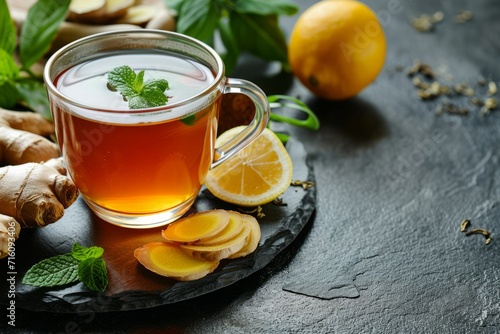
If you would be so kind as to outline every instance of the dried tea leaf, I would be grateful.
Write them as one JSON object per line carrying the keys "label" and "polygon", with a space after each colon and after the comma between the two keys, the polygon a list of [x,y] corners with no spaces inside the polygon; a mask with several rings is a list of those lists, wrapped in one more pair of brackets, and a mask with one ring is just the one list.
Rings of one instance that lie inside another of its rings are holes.
{"label": "dried tea leaf", "polygon": [[473,17],[472,12],[468,10],[464,10],[462,11],[454,17],[454,22],[458,24],[461,24],[471,20]]}

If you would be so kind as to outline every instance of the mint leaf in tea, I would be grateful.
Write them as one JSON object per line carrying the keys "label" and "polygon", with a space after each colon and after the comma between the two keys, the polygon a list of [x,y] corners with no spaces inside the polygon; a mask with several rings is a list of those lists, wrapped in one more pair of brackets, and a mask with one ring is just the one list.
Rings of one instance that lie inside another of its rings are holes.
{"label": "mint leaf in tea", "polygon": [[164,79],[156,79],[148,81],[144,84],[144,70],[139,71],[136,75],[134,70],[128,66],[125,65],[114,69],[108,73],[108,87],[119,92],[128,103],[130,109],[137,109],[155,107],[164,105],[168,102],[168,98],[164,93],[169,87],[168,81]]}

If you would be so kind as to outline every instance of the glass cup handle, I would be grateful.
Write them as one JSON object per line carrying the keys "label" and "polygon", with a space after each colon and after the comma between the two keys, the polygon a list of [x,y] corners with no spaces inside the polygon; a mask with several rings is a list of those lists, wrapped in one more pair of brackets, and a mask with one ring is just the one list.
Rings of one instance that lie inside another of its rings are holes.
{"label": "glass cup handle", "polygon": [[234,137],[220,147],[214,149],[214,159],[211,166],[212,169],[217,166],[242,149],[260,135],[261,133],[267,125],[270,115],[270,109],[267,97],[263,91],[256,85],[248,81],[240,79],[228,78],[222,94],[235,93],[241,93],[248,96],[252,100],[255,105],[255,115],[250,124]]}

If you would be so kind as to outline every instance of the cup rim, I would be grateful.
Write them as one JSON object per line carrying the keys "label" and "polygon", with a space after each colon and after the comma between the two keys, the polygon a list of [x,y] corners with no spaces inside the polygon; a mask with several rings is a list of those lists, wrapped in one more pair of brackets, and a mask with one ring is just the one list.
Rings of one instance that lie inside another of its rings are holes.
{"label": "cup rim", "polygon": [[[187,35],[176,32],[156,29],[129,29],[125,30],[119,30],[103,32],[90,35],[80,38],[65,45],[51,55],[44,66],[43,75],[47,91],[54,95],[63,102],[70,104],[75,107],[98,112],[123,114],[146,114],[171,109],[189,104],[208,94],[215,89],[224,78],[225,72],[225,66],[219,54],[209,45],[197,39]],[[96,40],[115,35],[136,35],[139,34],[153,34],[166,36],[174,36],[178,38],[184,39],[202,48],[210,54],[216,62],[218,67],[218,71],[212,82],[202,91],[184,100],[162,106],[156,107],[136,109],[115,109],[92,106],[79,102],[60,92],[58,88],[55,86],[50,74],[50,70],[56,61],[69,50],[77,46],[82,45],[90,41]]]}

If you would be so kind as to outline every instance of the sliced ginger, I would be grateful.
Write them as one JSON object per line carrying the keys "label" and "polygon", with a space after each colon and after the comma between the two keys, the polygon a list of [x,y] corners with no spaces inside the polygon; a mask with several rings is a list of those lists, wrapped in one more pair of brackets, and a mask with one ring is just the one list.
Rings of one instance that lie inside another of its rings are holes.
{"label": "sliced ginger", "polygon": [[122,23],[129,24],[133,24],[141,26],[145,26],[148,22],[154,18],[158,11],[157,6],[150,5],[146,4],[139,5],[133,6],[127,10],[126,14],[117,21],[118,24]]}
{"label": "sliced ginger", "polygon": [[[143,266],[160,275],[183,281],[198,279],[203,277],[215,270],[221,260],[245,256],[253,252],[257,247],[261,237],[260,227],[256,219],[252,216],[233,211],[219,210],[211,210],[193,214],[169,225],[166,230],[162,230],[162,235],[169,237],[168,242],[155,242],[149,243],[135,250],[134,255]],[[205,237],[199,238],[200,235],[209,235]],[[218,230],[217,234],[212,232]]]}
{"label": "sliced ginger", "polygon": [[230,259],[233,259],[245,256],[254,252],[257,248],[261,237],[261,233],[260,226],[257,220],[253,216],[247,215],[242,215],[243,222],[250,226],[250,233],[245,246],[235,253],[227,257]]}
{"label": "sliced ginger", "polygon": [[231,239],[238,235],[244,228],[244,224],[242,215],[238,212],[234,211],[227,211],[230,217],[229,221],[226,226],[222,231],[211,237],[202,238],[194,243],[196,245],[213,245],[222,243]]}
{"label": "sliced ginger", "polygon": [[251,229],[249,224],[243,223],[243,229],[234,237],[221,243],[215,244],[206,245],[202,244],[196,244],[188,245],[180,244],[181,248],[192,256],[199,259],[203,259],[211,261],[221,260],[228,257],[237,252],[243,248],[247,242]]}
{"label": "sliced ginger", "polygon": [[101,24],[110,23],[126,15],[128,9],[135,5],[135,0],[72,0],[69,10],[67,21],[86,23]]}
{"label": "sliced ginger", "polygon": [[194,242],[201,239],[211,237],[217,234],[223,230],[229,222],[230,218],[229,214],[224,210],[214,210],[210,211],[207,211],[194,214],[170,224],[166,229],[162,231],[162,236],[169,241],[180,242]]}
{"label": "sliced ginger", "polygon": [[151,242],[135,250],[134,255],[143,266],[152,271],[160,275],[173,278],[180,281],[188,281],[201,278],[214,271],[219,264],[219,261],[212,261],[200,260],[190,256],[183,251],[178,244],[167,242]]}

